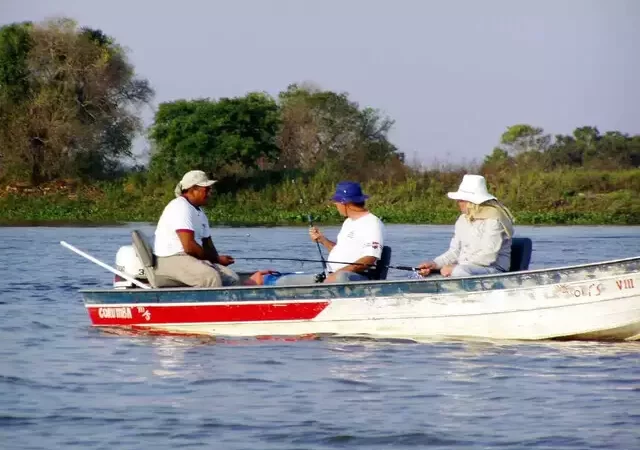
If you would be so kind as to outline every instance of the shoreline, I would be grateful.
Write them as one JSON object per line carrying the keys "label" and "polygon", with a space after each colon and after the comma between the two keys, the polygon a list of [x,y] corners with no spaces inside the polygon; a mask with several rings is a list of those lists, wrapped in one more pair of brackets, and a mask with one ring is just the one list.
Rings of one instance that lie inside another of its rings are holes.
{"label": "shoreline", "polygon": [[[157,222],[144,220],[136,221],[96,221],[50,220],[20,220],[12,221],[0,220],[0,229],[7,228],[124,228],[133,224],[155,227]],[[537,228],[560,227],[566,228],[573,227],[601,227],[640,228],[640,224],[610,223],[534,223],[516,222],[516,226]],[[210,221],[210,227],[215,228],[272,228],[289,227],[304,228],[309,227],[308,223],[264,223],[260,222],[250,223],[245,222],[231,223]],[[411,226],[432,226],[453,227],[455,222],[447,223],[401,222],[385,222],[386,226],[392,225]],[[314,221],[314,224],[325,226],[339,226],[343,223],[339,221],[324,222]]]}

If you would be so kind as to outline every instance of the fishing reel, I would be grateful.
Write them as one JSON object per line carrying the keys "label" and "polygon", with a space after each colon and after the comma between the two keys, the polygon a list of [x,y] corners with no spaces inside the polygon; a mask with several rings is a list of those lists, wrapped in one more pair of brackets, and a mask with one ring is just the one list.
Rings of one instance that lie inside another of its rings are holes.
{"label": "fishing reel", "polygon": [[315,276],[315,283],[322,283],[326,279],[326,275],[323,271],[323,273],[320,273]]}

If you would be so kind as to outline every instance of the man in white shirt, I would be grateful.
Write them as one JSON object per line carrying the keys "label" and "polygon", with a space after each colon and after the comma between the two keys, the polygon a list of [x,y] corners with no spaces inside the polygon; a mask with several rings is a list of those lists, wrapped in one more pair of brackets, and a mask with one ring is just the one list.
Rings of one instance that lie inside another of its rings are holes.
{"label": "man in white shirt", "polygon": [[[366,271],[372,268],[380,258],[384,244],[384,226],[381,220],[365,207],[365,201],[369,196],[362,193],[361,185],[356,182],[345,181],[338,183],[334,194],[331,199],[334,203],[340,215],[346,218],[335,242],[328,239],[315,227],[310,227],[309,234],[312,240],[320,243],[330,251],[327,266],[329,273],[324,281],[328,283],[336,282],[361,281],[368,279]],[[275,284],[281,285],[290,284],[308,284],[316,282],[316,275],[311,274],[281,276]]]}
{"label": "man in white shirt", "polygon": [[215,287],[238,284],[239,276],[226,266],[234,263],[234,259],[228,255],[219,255],[212,241],[208,219],[201,207],[207,204],[215,180],[210,180],[203,171],[194,170],[186,173],[174,190],[176,198],[168,203],[159,219],[155,233],[154,252],[156,256],[155,277],[170,279],[188,286],[201,287]]}

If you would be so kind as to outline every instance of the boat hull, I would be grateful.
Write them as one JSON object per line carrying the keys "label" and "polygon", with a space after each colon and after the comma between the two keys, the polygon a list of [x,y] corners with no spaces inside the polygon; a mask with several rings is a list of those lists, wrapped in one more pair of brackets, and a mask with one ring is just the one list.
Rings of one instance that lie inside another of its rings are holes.
{"label": "boat hull", "polygon": [[225,336],[321,335],[395,337],[419,340],[437,337],[524,340],[561,339],[615,340],[640,340],[640,257],[597,264],[469,278],[383,281],[353,283],[341,285],[316,285],[288,287],[241,287],[210,289],[92,290],[84,292],[86,307],[93,325],[101,327],[119,327],[168,333]]}

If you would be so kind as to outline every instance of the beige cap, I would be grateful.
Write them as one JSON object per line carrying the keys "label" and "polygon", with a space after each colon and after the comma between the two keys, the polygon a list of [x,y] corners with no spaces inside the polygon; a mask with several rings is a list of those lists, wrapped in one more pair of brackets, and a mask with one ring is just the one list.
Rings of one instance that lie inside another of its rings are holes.
{"label": "beige cap", "polygon": [[200,186],[207,187],[212,185],[218,180],[213,180],[209,179],[205,172],[200,170],[193,170],[186,173],[181,180],[177,185],[174,192],[177,198],[180,196],[183,190],[186,190],[194,186]]}

